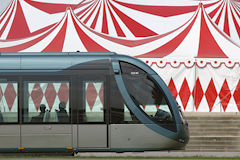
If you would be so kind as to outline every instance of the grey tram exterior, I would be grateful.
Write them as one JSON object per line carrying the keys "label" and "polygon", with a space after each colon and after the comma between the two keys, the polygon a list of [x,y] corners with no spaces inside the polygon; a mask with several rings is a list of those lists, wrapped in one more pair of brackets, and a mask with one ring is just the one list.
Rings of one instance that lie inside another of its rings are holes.
{"label": "grey tram exterior", "polygon": [[[0,58],[0,140],[0,152],[71,152],[94,151],[114,151],[118,152],[131,151],[164,150],[179,149],[183,149],[188,142],[189,136],[188,131],[188,127],[174,98],[163,81],[149,66],[137,59],[127,56],[119,55],[112,53],[26,53],[1,53]],[[61,113],[60,105],[61,101],[65,101],[63,104],[64,114]],[[40,111],[43,110],[42,117]]]}

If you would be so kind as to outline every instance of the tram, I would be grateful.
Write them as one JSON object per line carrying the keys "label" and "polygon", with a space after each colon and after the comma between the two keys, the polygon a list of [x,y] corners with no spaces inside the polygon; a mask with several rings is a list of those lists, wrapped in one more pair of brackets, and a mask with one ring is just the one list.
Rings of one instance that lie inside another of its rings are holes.
{"label": "tram", "polygon": [[116,152],[135,151],[143,151],[183,149],[189,140],[188,126],[181,112],[180,108],[164,82],[150,67],[141,61],[132,57],[110,53],[77,53],[0,53],[0,152],[73,152],[96,151],[112,151]]}

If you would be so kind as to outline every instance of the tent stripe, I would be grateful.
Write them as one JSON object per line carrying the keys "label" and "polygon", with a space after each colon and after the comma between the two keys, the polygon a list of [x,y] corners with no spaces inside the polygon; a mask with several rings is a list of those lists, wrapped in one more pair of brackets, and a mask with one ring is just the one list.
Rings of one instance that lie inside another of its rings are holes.
{"label": "tent stripe", "polygon": [[67,16],[66,19],[61,29],[54,39],[51,42],[42,52],[60,52],[62,51],[65,38],[65,36],[67,25],[67,21],[68,23]]}
{"label": "tent stripe", "polygon": [[212,19],[214,16],[214,14],[215,16],[217,12],[223,4],[223,0],[220,5],[211,12],[210,11],[209,15]]}
{"label": "tent stripe", "polygon": [[[90,27],[94,29],[96,26],[97,20],[99,16],[100,11],[100,7],[98,7],[98,9],[97,14],[94,19],[93,22]],[[99,1],[97,5],[98,6],[99,5]]]}
{"label": "tent stripe", "polygon": [[224,6],[225,6],[225,2],[223,6],[223,7],[222,7],[220,12],[215,22],[218,26],[223,10]]}
{"label": "tent stripe", "polygon": [[0,48],[0,52],[18,52],[28,48],[39,42],[49,35],[57,26],[54,27],[44,34],[37,38],[29,41],[25,43],[17,45],[10,47],[8,47]]}
{"label": "tent stripe", "polygon": [[234,24],[236,28],[237,34],[238,32],[238,37],[240,37],[240,28],[239,24],[238,24],[236,19],[234,15],[233,16],[233,11],[231,9],[231,16],[232,14]]}
{"label": "tent stripe", "polygon": [[154,58],[161,58],[166,56],[172,53],[182,42],[188,34],[194,24],[197,17],[199,13],[197,13],[192,21],[187,28],[183,31],[177,36],[173,39],[169,41],[169,42],[158,48],[150,52],[143,55],[137,56],[139,58],[147,58],[145,57]]}
{"label": "tent stripe", "polygon": [[[81,14],[82,15],[85,11],[90,10],[90,9],[91,8],[92,8],[92,5],[93,7],[96,3],[97,2],[93,2],[93,3],[89,5],[90,7],[90,8],[89,8],[89,7],[87,7],[83,9],[79,12],[76,13],[76,14],[79,18]],[[82,4],[77,7],[78,8],[80,8],[84,6],[89,4],[90,3],[92,2],[89,2],[89,3]]]}
{"label": "tent stripe", "polygon": [[[97,7],[98,6],[99,2],[95,4],[95,6],[93,5],[89,8],[89,12],[91,10],[91,13],[87,16],[87,18],[82,22],[86,24],[92,16]],[[86,16],[88,13],[87,11],[85,14],[81,16],[80,20],[81,19]],[[93,7],[94,7],[94,8]],[[92,8],[93,8],[93,9]]]}
{"label": "tent stripe", "polygon": [[126,36],[121,28],[118,23],[111,10],[110,9],[109,5],[107,2],[107,6],[109,10],[110,15],[113,21],[114,26],[116,30],[118,36],[121,37],[126,37]]}
{"label": "tent stripe", "polygon": [[157,35],[157,34],[144,26],[131,18],[130,17],[126,15],[118,9],[110,2],[109,5],[110,3],[110,5],[120,18],[128,28],[134,35],[136,37],[143,37]]}
{"label": "tent stripe", "polygon": [[[0,31],[0,38],[2,36],[4,31],[5,31],[8,24],[10,21],[12,13],[13,15],[14,9],[15,8],[12,8],[10,13],[6,21]],[[15,3],[14,4],[15,6]],[[5,39],[5,38],[4,37],[4,39]]]}
{"label": "tent stripe", "polygon": [[[105,52],[109,52],[109,51],[98,44],[89,37],[89,36],[85,34],[77,23],[77,22],[74,18],[72,14],[71,13],[71,17],[73,20],[74,25],[79,36],[86,49],[90,52],[97,52],[95,51],[102,52],[100,51]],[[79,23],[81,23],[80,21]]]}
{"label": "tent stripe", "polygon": [[107,5],[103,4],[103,20],[102,33],[104,33],[108,34],[108,26],[107,21],[106,8],[105,6]]}
{"label": "tent stripe", "polygon": [[224,30],[225,33],[230,36],[229,26],[228,13],[228,7],[226,7],[225,10],[226,10],[225,13],[225,17]]}
{"label": "tent stripe", "polygon": [[39,2],[31,0],[23,0],[26,2],[30,5],[36,7],[34,8],[38,8],[38,9],[50,14],[58,13],[63,12],[65,12],[67,7],[70,7],[74,9],[79,5],[77,4],[61,4],[49,3]]}
{"label": "tent stripe", "polygon": [[17,1],[17,8],[13,22],[11,26],[11,28],[7,37],[7,39],[16,39],[24,37],[30,36],[30,34],[31,34],[26,21],[23,11],[21,7],[19,7],[18,6],[20,6],[20,2],[18,1]]}
{"label": "tent stripe", "polygon": [[206,21],[204,17],[204,13],[202,9],[201,12],[201,23],[200,40],[199,45],[198,56],[196,57],[203,58],[217,58],[215,57],[222,58],[227,58],[227,57],[218,45],[211,33],[206,23]]}

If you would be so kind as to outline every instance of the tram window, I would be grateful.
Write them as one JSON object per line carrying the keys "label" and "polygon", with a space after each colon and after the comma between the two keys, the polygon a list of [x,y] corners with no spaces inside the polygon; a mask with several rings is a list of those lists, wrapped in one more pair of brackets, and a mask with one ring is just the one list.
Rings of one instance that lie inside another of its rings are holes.
{"label": "tram window", "polygon": [[82,116],[84,116],[83,121],[86,122],[104,122],[104,82],[102,81],[84,81],[83,84],[83,102],[84,108],[83,106],[83,111],[81,111]]}
{"label": "tram window", "polygon": [[116,83],[115,79],[112,74],[110,81],[111,86],[110,87],[110,98],[111,116],[111,123],[114,124],[132,123],[137,124],[135,123],[140,123],[140,122],[135,115],[131,112],[130,112],[123,99]]}
{"label": "tram window", "polygon": [[29,82],[24,82],[24,108],[23,112],[24,116],[24,122],[27,123],[68,123],[70,122],[69,107],[69,82],[63,81],[27,81]]}
{"label": "tram window", "polygon": [[176,131],[175,130],[176,128],[174,118],[166,100],[164,94],[152,78],[147,73],[135,66],[128,63],[122,62],[120,62],[121,67],[122,71],[122,76],[126,87],[129,93],[133,100],[136,104],[140,108],[153,120],[155,121],[162,126],[170,130]]}
{"label": "tram window", "polygon": [[18,121],[18,83],[14,82],[0,82],[0,123],[17,123]]}

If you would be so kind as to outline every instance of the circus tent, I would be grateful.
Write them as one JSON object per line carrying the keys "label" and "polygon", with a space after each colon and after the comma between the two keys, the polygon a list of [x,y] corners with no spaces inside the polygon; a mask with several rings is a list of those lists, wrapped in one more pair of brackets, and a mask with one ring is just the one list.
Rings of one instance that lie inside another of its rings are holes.
{"label": "circus tent", "polygon": [[[198,2],[190,1],[173,1],[169,2],[165,1],[160,1],[156,3],[156,1],[147,1],[147,3],[143,1],[130,1],[108,0],[100,1],[96,0],[92,0],[88,3],[82,4],[82,7],[76,7],[75,12],[79,19],[85,24],[89,27],[96,30],[96,31],[111,35],[112,36],[128,37],[128,38],[152,36],[165,33],[177,28],[180,26],[188,19],[192,16],[198,5]],[[218,2],[204,2],[206,3],[205,7],[209,7]],[[186,5],[183,7],[182,5]],[[174,22],[178,21],[178,23]]]}
{"label": "circus tent", "polygon": [[[240,110],[239,103],[239,88],[240,83],[239,78],[240,74],[239,69],[239,61],[240,47],[225,34],[219,30],[206,13],[201,3],[195,15],[187,24],[179,29],[184,28],[182,31],[166,44],[161,46],[152,52],[137,57],[149,57],[144,60],[150,64],[163,78],[169,87],[174,96],[184,109],[186,111],[228,111],[237,112]],[[158,53],[163,53],[164,55],[158,55]],[[160,57],[164,57],[160,59],[155,59]]]}
{"label": "circus tent", "polygon": [[[0,39],[14,39],[25,38],[31,36],[36,35],[50,28],[60,20],[64,14],[64,13],[49,14],[42,11],[27,3],[29,1],[19,0],[12,0],[10,4],[3,12],[0,16]],[[44,19],[44,21],[39,21],[39,19]]]}
{"label": "circus tent", "polygon": [[[201,4],[200,5],[195,14],[189,21],[179,28],[171,32],[164,34],[135,40],[131,40],[111,37],[97,32],[87,27],[79,21],[70,8],[68,8],[64,17],[60,22],[48,30],[40,34],[25,39],[2,41],[2,44],[0,45],[1,51],[5,51],[14,52],[18,51],[27,52],[35,52],[40,51],[45,52],[58,51],[56,52],[73,51],[102,51],[100,52],[109,51],[113,51],[122,54],[126,54],[140,58],[148,58],[151,62],[151,58],[162,58],[177,57],[180,61],[180,57],[189,58],[237,58],[240,51],[239,45],[234,42],[224,34],[212,23]],[[190,43],[192,47],[188,47]]]}
{"label": "circus tent", "polygon": [[61,21],[54,26],[48,30],[37,35],[28,38],[16,40],[6,40],[1,41],[0,46],[0,51],[3,52],[3,51],[8,52],[40,52],[38,51],[45,52],[63,52],[70,51],[74,52],[79,51],[85,52],[87,51],[91,52],[96,51],[107,52],[108,50],[102,47],[96,42],[92,39],[86,34],[85,34],[79,26],[77,22],[78,20],[74,16],[72,10],[68,8],[65,15],[64,16]]}
{"label": "circus tent", "polygon": [[[227,9],[222,9],[234,15],[227,18],[232,20],[234,24],[239,24],[239,3],[220,0],[204,1],[205,5],[196,1],[189,3],[187,7],[177,13],[160,12],[157,8],[150,13],[145,1],[137,1],[142,4],[135,5],[134,0],[130,4],[123,1],[112,0],[94,1],[90,0],[68,5],[64,4],[58,4],[60,10],[48,10],[46,0],[14,0],[8,8],[1,14],[0,21],[0,32],[0,52],[52,52],[99,51],[103,52],[112,51],[121,54],[125,54],[139,58],[143,60],[159,73],[169,87],[174,96],[185,111],[240,112],[240,83],[239,58],[240,50],[239,41],[233,39],[231,33],[239,31],[238,25],[229,25],[229,34],[218,25],[226,22],[220,19],[218,24],[213,20],[219,15],[220,6]],[[130,10],[137,13],[142,12],[141,17],[143,14],[151,17],[170,18],[170,21],[185,18],[181,25],[175,26],[169,31],[165,30],[160,32],[153,27],[149,27],[146,22],[140,21],[135,18]],[[31,22],[31,18],[26,18],[29,13],[27,10],[35,11],[41,17],[47,17],[52,22],[43,26],[36,28]],[[13,37],[8,36],[15,32],[10,25],[20,21],[29,27],[26,35]],[[14,22],[17,10],[21,11],[20,17],[19,21]],[[130,24],[134,24],[136,30],[142,30],[139,33],[132,28]],[[126,7],[130,8],[127,13],[123,11]],[[181,6],[177,5],[173,7],[179,8]],[[67,10],[63,12],[65,6]],[[3,28],[4,25],[9,27]],[[155,6],[158,8],[163,6]],[[164,13],[168,15],[161,15]]]}
{"label": "circus tent", "polygon": [[207,11],[213,22],[218,25],[218,28],[223,31],[228,35],[234,40],[238,42],[240,41],[240,9],[239,4],[237,1],[229,0],[224,0],[220,1],[211,7],[208,8]]}
{"label": "circus tent", "polygon": [[[177,0],[171,1],[161,1],[157,3],[153,0],[147,2],[134,0],[130,1],[120,0],[102,0],[104,1],[96,0],[71,0],[64,3],[45,0],[15,0],[11,2],[16,5],[11,5],[9,9],[5,11],[1,18],[5,23],[0,23],[1,28],[9,28],[5,31],[4,35],[0,34],[0,39],[12,39],[28,37],[48,28],[60,21],[64,14],[66,7],[71,7],[74,11],[80,21],[90,28],[91,28],[98,32],[107,34],[114,37],[124,37],[132,39],[139,37],[147,37],[167,33],[183,25],[186,21],[192,17],[198,6],[199,1],[192,1],[182,0],[181,2]],[[232,0],[212,0],[210,1],[203,1],[206,11],[213,20],[219,27],[223,31],[239,44],[239,24],[240,19],[239,2]],[[26,27],[23,27],[16,29],[20,21]],[[44,21],[38,21],[38,19],[44,19]],[[16,32],[17,30],[19,34],[12,34]]]}

